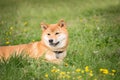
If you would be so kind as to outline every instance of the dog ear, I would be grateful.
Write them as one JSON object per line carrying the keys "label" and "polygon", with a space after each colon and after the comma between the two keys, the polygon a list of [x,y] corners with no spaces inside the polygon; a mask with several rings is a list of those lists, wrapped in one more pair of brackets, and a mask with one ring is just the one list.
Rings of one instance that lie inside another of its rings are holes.
{"label": "dog ear", "polygon": [[62,18],[58,23],[59,26],[62,27],[66,27],[66,24],[64,20]]}
{"label": "dog ear", "polygon": [[42,30],[46,30],[48,27],[48,25],[42,22],[40,25],[41,25]]}

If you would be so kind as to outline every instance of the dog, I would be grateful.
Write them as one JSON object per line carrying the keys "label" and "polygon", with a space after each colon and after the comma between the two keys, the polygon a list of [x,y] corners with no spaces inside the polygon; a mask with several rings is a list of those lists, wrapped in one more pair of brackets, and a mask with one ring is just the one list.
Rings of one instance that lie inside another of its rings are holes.
{"label": "dog", "polygon": [[31,43],[27,44],[16,45],[12,46],[1,46],[0,49],[0,58],[4,58],[6,59],[10,58],[11,54],[12,56],[14,52],[17,55],[21,54],[24,50],[24,54],[25,53],[32,58],[38,58],[44,56],[45,60],[49,61],[48,62],[56,63],[60,64],[59,63],[63,62],[63,60],[65,57],[67,52],[68,40],[68,33],[66,24],[64,20],[60,20],[59,22],[55,24],[51,24],[41,23],[42,34],[41,41]]}

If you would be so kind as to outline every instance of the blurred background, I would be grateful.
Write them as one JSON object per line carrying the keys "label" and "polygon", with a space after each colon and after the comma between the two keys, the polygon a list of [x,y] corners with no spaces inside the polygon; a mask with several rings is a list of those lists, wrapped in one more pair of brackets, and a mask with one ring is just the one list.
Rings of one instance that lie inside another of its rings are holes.
{"label": "blurred background", "polygon": [[[69,39],[68,54],[66,58],[65,59],[66,66],[61,67],[57,66],[57,68],[66,73],[69,72],[72,77],[68,79],[57,79],[60,80],[73,80],[73,78],[76,80],[119,80],[120,78],[119,73],[120,75],[120,0],[0,0],[0,46],[9,45],[13,45],[29,43],[36,41],[40,41],[41,37],[41,32],[40,23],[43,22],[50,24],[55,23],[57,23],[60,19],[64,19],[66,21],[69,34]],[[11,75],[11,80],[17,80],[15,79],[22,80],[24,79],[29,80],[56,80],[58,76],[58,72],[57,74],[55,73],[51,74],[51,68],[50,64],[48,69],[48,64],[38,66],[38,64],[36,63],[30,65],[32,66],[30,66],[23,62],[20,63],[24,65],[21,70],[21,68],[16,67],[16,65],[12,64],[10,64],[9,69],[7,69],[6,64],[1,64],[0,62],[0,71],[1,69],[0,78],[2,80],[10,80],[9,78]],[[93,71],[91,71],[93,75],[89,76],[88,72],[79,74],[79,73],[73,71],[78,70],[76,71],[80,72],[79,68],[85,68],[85,66],[89,66]],[[102,75],[99,71],[99,69],[103,71]],[[79,75],[83,76],[78,79],[78,75]],[[28,72],[24,73],[25,69]],[[20,72],[19,74],[17,70],[21,71]],[[50,74],[51,78],[48,78]],[[14,63],[15,60],[11,61]],[[113,70],[115,72],[110,72]],[[13,71],[15,73],[10,73]],[[106,69],[101,69],[101,68],[105,68]],[[74,72],[74,75],[71,73]],[[103,72],[106,71],[105,73]]]}

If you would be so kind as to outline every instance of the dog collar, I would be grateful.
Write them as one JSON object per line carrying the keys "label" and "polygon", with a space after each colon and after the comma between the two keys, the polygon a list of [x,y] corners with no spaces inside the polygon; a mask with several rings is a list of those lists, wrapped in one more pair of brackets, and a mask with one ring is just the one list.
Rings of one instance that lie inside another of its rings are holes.
{"label": "dog collar", "polygon": [[59,59],[61,53],[65,52],[63,51],[52,51],[56,54],[56,58]]}

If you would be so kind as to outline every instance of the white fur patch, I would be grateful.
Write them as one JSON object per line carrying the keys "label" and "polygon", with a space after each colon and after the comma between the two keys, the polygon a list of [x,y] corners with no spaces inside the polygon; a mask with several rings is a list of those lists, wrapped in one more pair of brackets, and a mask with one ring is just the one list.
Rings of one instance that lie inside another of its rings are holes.
{"label": "white fur patch", "polygon": [[43,38],[44,38],[44,42],[46,46],[51,47],[49,44],[49,39],[46,34]]}
{"label": "white fur patch", "polygon": [[60,48],[61,48],[65,46],[66,44],[67,36],[64,34],[60,34],[59,38],[58,36],[57,43],[59,40],[60,43],[55,47]]}
{"label": "white fur patch", "polygon": [[47,60],[52,60],[56,59],[56,58],[55,54],[46,54],[45,57]]}
{"label": "white fur patch", "polygon": [[55,46],[51,46],[49,42],[49,39],[46,34],[44,37],[42,38],[44,38],[44,42],[46,46],[51,47],[55,49],[61,48],[65,46],[66,44],[67,36],[64,34],[62,32],[56,40],[54,38],[53,40],[55,43],[60,42]]}

